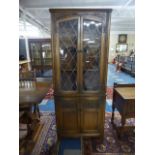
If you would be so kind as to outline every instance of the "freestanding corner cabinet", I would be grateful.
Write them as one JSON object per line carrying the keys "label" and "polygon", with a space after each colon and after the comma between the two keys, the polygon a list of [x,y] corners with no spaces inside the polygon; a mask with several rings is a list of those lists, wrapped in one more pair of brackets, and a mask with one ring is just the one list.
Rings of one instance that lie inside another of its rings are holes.
{"label": "freestanding corner cabinet", "polygon": [[51,17],[52,42],[53,60],[54,88],[55,94],[54,99],[55,101],[56,111],[57,133],[59,138],[64,137],[94,136],[99,136],[104,137],[104,127],[105,109],[106,91],[107,69],[108,58],[109,40],[110,22],[111,10],[103,9],[50,9]]}

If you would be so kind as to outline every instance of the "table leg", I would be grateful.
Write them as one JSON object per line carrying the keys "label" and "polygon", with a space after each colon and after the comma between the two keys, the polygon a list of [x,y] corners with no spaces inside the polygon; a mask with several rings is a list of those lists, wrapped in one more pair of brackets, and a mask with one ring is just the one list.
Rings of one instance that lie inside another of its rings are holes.
{"label": "table leg", "polygon": [[34,113],[36,113],[36,103],[34,106]]}
{"label": "table leg", "polygon": [[124,116],[125,115],[122,115],[121,120],[121,126],[122,124],[121,131],[120,135],[121,134],[120,136],[123,137],[124,129],[125,124],[126,120]]}
{"label": "table leg", "polygon": [[38,119],[38,121],[40,117],[40,113],[39,106],[40,105],[36,104],[34,106],[34,112],[36,116]]}
{"label": "table leg", "polygon": [[113,102],[112,107],[112,114],[111,123],[113,124],[114,119],[114,115],[115,107]]}
{"label": "table leg", "polygon": [[37,105],[36,109],[37,107],[37,112],[40,119],[40,114],[39,105]]}

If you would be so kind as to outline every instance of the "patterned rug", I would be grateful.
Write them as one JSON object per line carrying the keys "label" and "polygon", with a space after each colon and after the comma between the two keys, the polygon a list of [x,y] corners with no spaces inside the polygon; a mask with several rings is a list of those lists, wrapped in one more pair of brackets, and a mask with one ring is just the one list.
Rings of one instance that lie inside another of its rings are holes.
{"label": "patterned rug", "polygon": [[44,99],[49,99],[53,96],[54,92],[55,91],[51,88],[50,88]]}
{"label": "patterned rug", "polygon": [[36,144],[35,145],[31,155],[48,155],[49,153],[50,148],[51,148],[56,141],[57,140],[56,127],[55,113],[43,112],[42,111],[41,122],[45,124],[44,125],[42,130],[39,136]]}
{"label": "patterned rug", "polygon": [[106,91],[107,95],[106,99],[107,98],[108,99],[112,99],[113,95],[113,87],[107,87]]}
{"label": "patterned rug", "polygon": [[[121,139],[118,139],[116,132],[112,127],[111,122],[111,113],[106,112],[105,129],[105,137],[103,142],[97,138],[84,138],[83,141],[83,149],[84,155],[105,155],[105,153],[111,155],[133,155],[135,151],[135,137],[134,132],[129,133],[124,135],[125,136]],[[50,149],[56,141],[57,139],[56,133],[56,129],[55,114],[53,113],[44,112],[42,116],[41,117],[41,122],[45,123],[44,124],[44,126],[38,138],[38,140],[33,150],[31,155],[48,155]],[[115,119],[115,123],[118,125],[120,125],[120,116],[116,111]],[[133,125],[134,123],[134,119],[128,119],[127,121],[127,125]]]}
{"label": "patterned rug", "polygon": [[[123,136],[122,139],[118,139],[117,133],[116,132],[113,128],[111,124],[111,113],[107,113],[106,111],[105,129],[105,133],[104,140],[102,141],[98,138],[84,138],[83,142],[84,154],[85,155],[133,155],[135,151],[135,136],[134,131],[124,134],[124,138]],[[117,113],[115,116],[115,123],[120,126],[121,122],[120,121],[120,115]],[[126,123],[126,125],[134,125],[134,119],[128,119]]]}
{"label": "patterned rug", "polygon": [[[113,91],[113,87],[111,86],[107,86],[106,92],[107,94],[107,99],[112,99]],[[52,98],[54,94],[54,90],[51,88],[50,88],[44,99],[45,100],[51,99],[51,96]]]}

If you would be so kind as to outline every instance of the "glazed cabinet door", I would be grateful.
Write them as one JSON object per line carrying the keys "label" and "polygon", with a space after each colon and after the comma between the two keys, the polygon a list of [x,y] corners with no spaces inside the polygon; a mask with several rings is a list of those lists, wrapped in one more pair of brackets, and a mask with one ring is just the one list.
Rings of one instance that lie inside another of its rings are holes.
{"label": "glazed cabinet door", "polygon": [[37,76],[44,77],[51,77],[52,75],[51,76],[52,68],[52,53],[51,48],[50,39],[46,38],[47,39],[30,39],[28,40],[29,44],[29,48],[30,52],[31,60],[32,69],[35,69],[36,71]]}
{"label": "glazed cabinet door", "polygon": [[56,109],[57,121],[57,125],[58,135],[63,136],[70,136],[75,135],[80,133],[79,112],[78,98],[74,97],[61,97],[60,99],[56,98]]}
{"label": "glazed cabinet door", "polygon": [[29,43],[31,55],[32,66],[42,66],[41,51],[41,46],[40,42],[31,42]]}
{"label": "glazed cabinet door", "polygon": [[65,18],[57,21],[57,27],[56,44],[57,42],[56,49],[56,55],[57,61],[56,59],[57,72],[56,70],[57,78],[57,85],[59,90],[57,91],[62,92],[69,92],[74,93],[78,91],[78,87],[79,79],[78,81],[79,73],[79,67],[78,63],[79,63],[78,53],[80,46],[79,39],[80,39],[79,35],[80,27],[80,18],[78,17],[71,17],[69,18]]}
{"label": "glazed cabinet door", "polygon": [[82,92],[96,92],[100,90],[101,89],[102,81],[100,72],[103,68],[103,66],[101,64],[101,59],[103,51],[102,46],[103,42],[102,38],[103,24],[101,20],[96,17],[83,17],[81,20],[81,48],[82,52],[81,61],[81,78]]}
{"label": "glazed cabinet door", "polygon": [[43,70],[43,76],[46,77],[52,77],[52,53],[51,49],[50,40],[46,40],[41,43],[42,53],[41,51],[42,56]]}
{"label": "glazed cabinet door", "polygon": [[41,43],[42,52],[41,55],[42,53],[43,64],[46,69],[46,65],[47,67],[50,66],[51,68],[52,64],[52,54],[51,49],[50,40],[46,41],[45,41]]}
{"label": "glazed cabinet door", "polygon": [[104,111],[103,110],[103,100],[102,98],[104,97],[100,97],[94,96],[96,97],[81,97],[81,102],[82,100],[81,105],[81,132],[84,134],[94,134],[98,135],[102,133],[103,131],[103,123],[104,125],[103,115]]}

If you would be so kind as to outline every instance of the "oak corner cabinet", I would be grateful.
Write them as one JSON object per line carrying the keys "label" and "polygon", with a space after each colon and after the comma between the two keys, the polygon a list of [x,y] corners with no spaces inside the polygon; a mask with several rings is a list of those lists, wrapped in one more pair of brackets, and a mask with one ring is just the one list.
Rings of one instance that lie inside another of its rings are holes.
{"label": "oak corner cabinet", "polygon": [[51,17],[52,42],[53,60],[54,87],[55,93],[55,97],[54,97],[56,109],[56,113],[57,131],[59,138],[64,137],[96,136],[104,137],[104,127],[105,109],[106,91],[107,69],[108,58],[109,40],[109,35],[111,14],[111,10],[107,9],[50,9]]}

